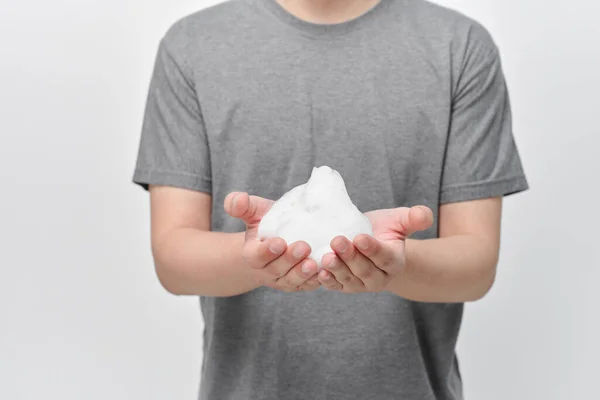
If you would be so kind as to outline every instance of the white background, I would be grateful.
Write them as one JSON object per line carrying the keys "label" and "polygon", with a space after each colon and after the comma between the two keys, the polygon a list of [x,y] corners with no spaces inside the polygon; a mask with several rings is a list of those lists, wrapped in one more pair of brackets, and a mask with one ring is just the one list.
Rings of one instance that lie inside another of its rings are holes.
{"label": "white background", "polygon": [[[119,0],[1,0],[0,25],[0,398],[8,400],[34,399],[87,400],[195,399],[201,358],[201,318],[196,299],[170,296],[157,284],[149,249],[148,195],[130,183],[146,93],[158,40],[173,21],[215,1]],[[599,213],[600,131],[597,120],[600,113],[600,3],[596,0],[446,0],[442,2],[479,20],[491,31],[501,49],[513,103],[515,132],[532,190],[506,200],[501,263],[495,289],[484,301],[468,306],[459,347],[467,400],[584,400],[597,398],[600,351],[600,289]]]}

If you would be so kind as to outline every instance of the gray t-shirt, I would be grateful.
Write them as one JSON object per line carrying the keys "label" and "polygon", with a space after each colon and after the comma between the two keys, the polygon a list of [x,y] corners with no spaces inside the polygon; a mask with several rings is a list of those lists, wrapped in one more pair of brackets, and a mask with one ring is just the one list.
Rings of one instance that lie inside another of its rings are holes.
{"label": "gray t-shirt", "polygon": [[[149,94],[134,182],[143,185],[170,185],[213,194],[212,230],[234,232],[245,229],[242,223],[224,214],[222,203],[229,191],[244,191],[274,199],[307,180],[314,166],[327,165],[341,171],[350,195],[361,211],[425,204],[437,214],[440,204],[511,194],[528,188],[512,135],[510,105],[497,47],[484,27],[463,15],[422,0],[383,0],[360,18],[342,24],[318,25],[295,18],[272,0],[231,0],[177,21],[161,41]],[[455,350],[464,305],[412,302],[389,293],[347,295],[322,289],[313,292],[289,294],[262,287],[247,294],[228,298],[200,298],[205,323],[204,352],[200,398],[214,400],[351,399],[454,400],[462,398],[462,386]],[[413,236],[418,239],[436,238],[439,230],[434,226]]]}

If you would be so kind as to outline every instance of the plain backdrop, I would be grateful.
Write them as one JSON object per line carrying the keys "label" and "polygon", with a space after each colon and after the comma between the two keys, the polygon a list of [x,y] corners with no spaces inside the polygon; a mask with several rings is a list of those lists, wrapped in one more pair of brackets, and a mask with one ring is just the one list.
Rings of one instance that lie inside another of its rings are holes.
{"label": "plain backdrop", "polygon": [[[0,399],[114,400],[195,399],[197,391],[201,356],[202,321],[197,299],[170,296],[156,280],[149,249],[148,195],[130,183],[137,148],[146,92],[159,39],[176,19],[217,2],[213,1],[119,0],[0,0],[0,365]],[[600,348],[600,257],[599,232],[600,116],[600,3],[596,0],[445,0],[441,2],[481,21],[492,33],[501,50],[513,104],[515,134],[532,190],[506,199],[499,273],[495,288],[484,300],[467,306],[458,351],[468,400],[584,400],[597,398]]]}

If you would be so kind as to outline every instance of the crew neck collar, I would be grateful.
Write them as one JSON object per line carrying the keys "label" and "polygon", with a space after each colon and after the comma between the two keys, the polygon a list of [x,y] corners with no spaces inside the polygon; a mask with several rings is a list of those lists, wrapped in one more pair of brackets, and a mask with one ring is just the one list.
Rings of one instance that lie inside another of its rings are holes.
{"label": "crew neck collar", "polygon": [[387,4],[394,0],[381,0],[363,14],[350,20],[339,23],[331,24],[323,24],[310,22],[302,19],[290,13],[275,0],[253,0],[280,21],[302,32],[307,35],[314,37],[328,37],[346,34],[367,24],[378,14],[383,13]]}

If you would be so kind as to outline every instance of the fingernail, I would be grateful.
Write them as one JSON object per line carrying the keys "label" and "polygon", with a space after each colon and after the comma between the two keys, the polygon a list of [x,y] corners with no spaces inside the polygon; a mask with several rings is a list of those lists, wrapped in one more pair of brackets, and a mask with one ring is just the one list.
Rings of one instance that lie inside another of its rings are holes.
{"label": "fingernail", "polygon": [[278,242],[274,242],[276,243],[271,243],[269,246],[270,251],[274,254],[281,254],[283,251],[283,246]]}
{"label": "fingernail", "polygon": [[312,263],[308,262],[303,263],[303,264],[301,269],[304,274],[309,274],[311,271],[311,264]]}
{"label": "fingernail", "polygon": [[328,261],[327,266],[330,268],[335,268],[337,266],[336,259],[333,257]]}
{"label": "fingernail", "polygon": [[348,246],[345,240],[340,240],[337,245],[338,249],[339,252],[344,253],[348,248]]}
{"label": "fingernail", "polygon": [[232,208],[235,209],[237,202],[238,197],[239,195],[237,194],[233,196],[232,201]]}
{"label": "fingernail", "polygon": [[356,243],[358,247],[362,250],[364,250],[368,249],[369,245],[369,242],[367,240],[363,239],[364,240],[360,240]]}
{"label": "fingernail", "polygon": [[298,247],[294,249],[292,255],[295,259],[301,259],[305,254],[305,249],[301,248],[302,247]]}

